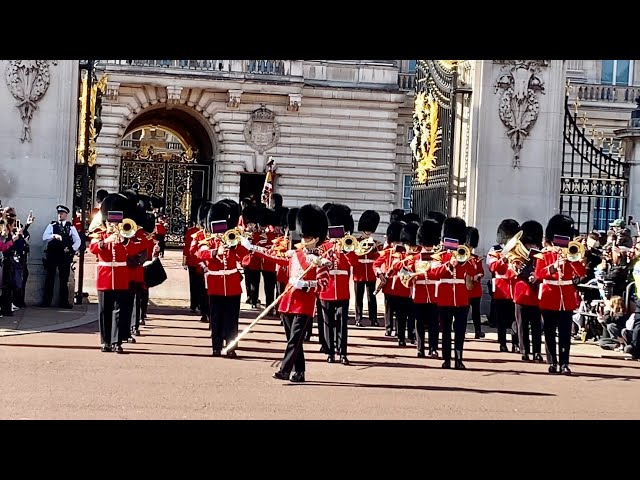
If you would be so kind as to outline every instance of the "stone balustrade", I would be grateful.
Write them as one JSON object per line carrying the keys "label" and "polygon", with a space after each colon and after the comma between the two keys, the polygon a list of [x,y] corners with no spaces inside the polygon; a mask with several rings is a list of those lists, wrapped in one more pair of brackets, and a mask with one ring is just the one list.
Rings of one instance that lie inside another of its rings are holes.
{"label": "stone balustrade", "polygon": [[582,84],[578,85],[573,85],[573,90],[572,95],[577,96],[578,100],[583,101],[617,103],[635,103],[635,99],[640,96],[640,86],[635,86],[591,84]]}

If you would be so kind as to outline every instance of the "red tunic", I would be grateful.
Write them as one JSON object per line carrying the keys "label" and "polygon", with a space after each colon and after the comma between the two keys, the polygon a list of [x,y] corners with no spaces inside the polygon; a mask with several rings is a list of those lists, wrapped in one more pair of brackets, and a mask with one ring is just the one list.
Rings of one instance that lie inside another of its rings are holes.
{"label": "red tunic", "polygon": [[327,258],[333,262],[333,266],[328,272],[329,276],[327,288],[321,292],[319,296],[320,300],[327,301],[336,301],[349,300],[350,296],[350,284],[352,261],[355,261],[354,257],[331,249],[335,245],[331,242],[327,240],[321,247],[324,251],[328,251]]}
{"label": "red tunic", "polygon": [[481,281],[484,276],[484,271],[483,264],[478,255],[472,253],[472,258],[469,260],[474,268],[474,275],[479,275],[479,281],[474,282],[472,289],[468,291],[468,298],[481,298],[483,294]]}
{"label": "red tunic", "polygon": [[[441,254],[441,262],[433,262],[428,272],[428,278],[434,280],[438,280],[438,284],[436,290],[436,300],[439,307],[464,307],[469,305],[469,300],[468,291],[465,284],[465,276],[475,274],[475,268],[472,262],[468,261],[455,267],[451,267],[448,263],[453,253],[448,251]],[[451,273],[448,268],[452,269]]]}
{"label": "red tunic", "polygon": [[352,252],[349,255],[357,261],[352,261],[353,269],[353,276],[354,282],[375,282],[377,278],[373,266],[376,259],[380,256],[380,252],[382,249],[382,244],[376,241],[376,246],[366,255],[359,256]]}
{"label": "red tunic", "polygon": [[[276,236],[272,235],[270,239],[268,234],[261,232],[253,232],[251,235],[250,241],[253,245],[268,249],[272,246],[272,241]],[[242,260],[242,266],[249,270],[255,270],[257,271],[262,270],[263,264],[263,258],[249,252]],[[275,265],[274,265],[272,271],[275,271]]]}
{"label": "red tunic", "polygon": [[535,278],[542,281],[539,290],[539,305],[541,310],[568,311],[574,311],[579,305],[579,298],[573,282],[573,278],[579,278],[584,276],[586,272],[583,264],[579,262],[565,262],[564,266],[558,271],[551,273],[551,266],[557,261],[559,254],[553,251],[547,251],[542,254],[542,258],[538,258],[536,262]]}
{"label": "red tunic", "polygon": [[507,278],[507,272],[509,268],[509,264],[503,262],[500,252],[494,252],[487,257],[487,264],[490,271],[495,275],[492,281],[493,298],[497,300],[508,299],[513,301],[513,287],[515,282]]}
{"label": "red tunic", "polygon": [[139,266],[129,267],[129,281],[132,282],[144,283],[144,268],[143,266],[144,262],[151,259],[151,255],[149,255],[149,243],[151,243],[151,252],[153,248],[153,242],[148,239],[143,228],[139,228],[136,232],[135,236],[129,240],[129,243],[137,244],[137,246],[133,246],[130,248],[138,250],[136,254],[129,256],[131,257],[140,256],[141,261]]}
{"label": "red tunic", "polygon": [[318,255],[306,253],[305,249],[300,249],[293,251],[289,251],[286,256],[273,256],[266,252],[258,251],[254,254],[263,258],[268,257],[279,265],[287,265],[291,276],[287,282],[291,285],[298,279],[306,281],[316,281],[317,285],[306,290],[294,288],[288,285],[285,293],[279,302],[278,309],[279,313],[298,315],[313,316],[315,311],[316,298],[316,294],[323,291],[326,287],[328,283],[328,267],[320,266],[313,268],[302,277],[302,273],[310,266],[313,260]]}
{"label": "red tunic", "polygon": [[[510,267],[507,273],[508,278],[514,282],[513,292],[514,294],[514,303],[519,305],[532,306],[539,306],[538,292],[539,288],[537,283],[533,284],[517,276],[516,271]],[[534,258],[533,262],[537,262]]]}
{"label": "red tunic", "polygon": [[200,231],[200,227],[195,226],[188,229],[185,234],[184,240],[183,255],[183,259],[186,265],[190,267],[196,267],[199,263],[199,259],[195,255],[196,248],[192,250],[192,246],[193,238],[196,233]]}
{"label": "red tunic", "polygon": [[231,296],[239,296],[242,292],[242,288],[241,284],[242,276],[238,269],[241,260],[248,252],[242,245],[238,245],[232,248],[224,248],[222,255],[218,256],[218,247],[223,245],[221,239],[217,237],[211,239],[208,245],[202,245],[197,254],[197,258],[204,261],[206,265],[205,278],[208,295]]}
{"label": "red tunic", "polygon": [[[415,277],[410,285],[413,303],[418,304],[437,303],[436,294],[438,280],[429,279],[427,273]],[[415,272],[415,263],[418,261],[429,261],[432,254],[419,252],[412,255],[408,258],[405,264],[406,271]]]}
{"label": "red tunic", "polygon": [[97,256],[97,291],[129,290],[129,269],[127,265],[127,256],[139,253],[141,244],[129,241],[126,246],[122,243],[103,243],[103,240],[111,235],[103,231],[98,238],[94,239],[89,246],[89,251]]}
{"label": "red tunic", "polygon": [[384,294],[388,295],[411,298],[411,290],[402,284],[397,274],[402,268],[406,255],[405,253],[394,253],[394,247],[390,247],[381,251],[379,256],[374,262],[373,266],[376,274],[383,273],[388,278],[382,290]]}

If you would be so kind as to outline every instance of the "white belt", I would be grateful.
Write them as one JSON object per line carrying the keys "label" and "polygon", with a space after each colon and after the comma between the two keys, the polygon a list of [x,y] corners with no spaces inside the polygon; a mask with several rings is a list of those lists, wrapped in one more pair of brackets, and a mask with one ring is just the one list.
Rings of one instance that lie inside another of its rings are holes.
{"label": "white belt", "polygon": [[226,275],[235,273],[239,272],[237,268],[229,270],[219,270],[209,271],[204,274],[206,275]]}
{"label": "white belt", "polygon": [[373,263],[376,261],[372,259],[359,259],[359,263],[367,264],[369,263]]}
{"label": "white belt", "polygon": [[419,280],[415,281],[416,286],[417,285],[434,285],[438,283],[438,281],[436,280]]}
{"label": "white belt", "polygon": [[568,280],[543,280],[543,283],[546,284],[556,286],[565,286],[572,285],[574,281]]}
{"label": "white belt", "polygon": [[506,279],[508,278],[507,275],[502,275],[496,274],[495,277],[495,279]]}
{"label": "white belt", "polygon": [[347,275],[350,273],[346,270],[329,270],[329,274],[332,275]]}
{"label": "white belt", "polygon": [[437,282],[444,284],[464,284],[466,280],[462,279],[448,279],[444,278],[446,279],[441,279]]}
{"label": "white belt", "polygon": [[124,262],[113,262],[99,261],[98,264],[98,266],[110,267],[126,267],[128,263]]}

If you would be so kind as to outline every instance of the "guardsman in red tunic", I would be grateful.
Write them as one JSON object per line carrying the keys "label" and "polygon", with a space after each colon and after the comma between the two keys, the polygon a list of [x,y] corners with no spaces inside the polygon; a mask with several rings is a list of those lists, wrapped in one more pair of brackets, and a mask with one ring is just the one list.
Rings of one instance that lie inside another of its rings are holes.
{"label": "guardsman in red tunic", "polygon": [[[127,264],[127,257],[138,252],[138,246],[133,242],[125,242],[119,233],[119,225],[123,215],[131,209],[129,200],[121,194],[111,194],[103,200],[101,207],[101,214],[106,226],[93,234],[93,239],[90,245],[90,252],[96,255],[98,261],[96,281],[97,285],[99,309],[99,328],[103,352],[114,351],[118,353],[124,352],[121,345],[128,338],[130,327],[130,319],[120,315],[121,309],[128,299],[129,293],[129,270]],[[108,212],[120,212],[120,218],[116,219],[114,214]]]}
{"label": "guardsman in red tunic", "polygon": [[197,275],[197,287],[200,291],[200,299],[198,303],[201,314],[200,322],[209,323],[209,300],[204,277],[205,273],[204,268],[205,262],[201,261],[197,258],[197,251],[201,245],[200,242],[204,240],[210,233],[210,227],[208,223],[208,213],[213,204],[211,201],[205,201],[198,207],[197,220],[198,229],[193,235],[190,243],[189,252],[190,257],[199,261],[194,268]]}
{"label": "guardsman in red tunic", "polygon": [[[237,337],[238,333],[242,276],[239,269],[243,257],[249,253],[242,245],[226,245],[222,240],[222,235],[228,230],[230,210],[229,206],[219,201],[212,206],[208,213],[208,220],[213,233],[210,237],[201,241],[200,248],[197,253],[197,257],[206,263],[205,281],[209,300],[212,346],[212,356],[220,356],[225,343],[228,344]],[[227,351],[226,355],[233,358],[237,357],[236,348]]]}
{"label": "guardsman in red tunic", "polygon": [[304,336],[314,314],[316,295],[325,288],[328,282],[327,276],[330,262],[322,257],[322,250],[316,246],[327,237],[328,222],[325,212],[316,205],[309,204],[300,207],[297,216],[297,224],[302,240],[297,249],[287,252],[287,256],[269,254],[269,250],[251,245],[247,238],[242,240],[244,246],[260,256],[268,256],[281,265],[287,264],[290,274],[287,289],[279,304],[279,311],[283,316],[287,342],[285,353],[280,368],[273,376],[275,379],[305,382]]}
{"label": "guardsman in red tunic", "polygon": [[428,219],[420,226],[417,235],[417,241],[422,247],[420,251],[411,255],[405,265],[405,270],[413,275],[409,284],[411,289],[413,304],[414,315],[416,323],[417,355],[420,359],[425,357],[425,329],[428,333],[428,353],[430,357],[438,358],[439,327],[438,308],[436,298],[436,289],[438,282],[428,278],[427,272],[432,262],[432,256],[435,252],[435,247],[440,244],[440,225],[436,220]]}
{"label": "guardsman in red tunic", "polygon": [[475,332],[475,339],[480,339],[486,337],[482,331],[481,326],[481,321],[480,304],[483,292],[481,282],[484,275],[483,259],[473,252],[479,243],[479,231],[475,227],[467,226],[467,240],[466,244],[472,252],[472,256],[469,261],[474,268],[475,273],[466,281],[471,281],[472,286],[468,293],[472,320]]}
{"label": "guardsman in red tunic", "polygon": [[[133,308],[134,309],[131,324],[131,335],[140,335],[139,328],[143,318],[143,304],[148,297],[148,289],[146,288],[144,276],[144,263],[152,259],[154,242],[149,239],[148,233],[140,223],[134,237],[128,241],[137,244],[139,250],[137,254],[132,255],[128,258],[130,279],[130,292],[134,295]],[[140,219],[144,222],[144,216],[141,216],[147,212],[141,212]]]}
{"label": "guardsman in red tunic", "polygon": [[[246,303],[251,304],[252,308],[257,309],[260,303],[259,296],[261,259],[257,256],[249,253],[242,261],[242,266],[244,270],[245,282],[247,297]],[[242,210],[242,217],[244,224],[244,231],[251,234],[251,244],[266,248],[270,248],[266,235],[264,235],[259,225],[259,216],[260,212],[259,208],[253,205],[250,205]]]}
{"label": "guardsman in red tunic", "polygon": [[[273,245],[275,241],[282,233],[277,220],[275,210],[265,207],[260,209],[259,217],[260,221],[260,226],[263,232],[260,241],[266,240],[265,244],[258,244],[261,246],[269,247]],[[276,287],[276,272],[277,264],[273,261],[267,258],[261,258],[259,270],[260,269],[264,282],[265,302],[265,306],[271,305],[275,299]],[[277,316],[276,309],[268,313],[273,316]]]}
{"label": "guardsman in red tunic", "polygon": [[461,217],[449,217],[444,222],[442,228],[443,245],[446,251],[439,254],[441,260],[433,262],[427,273],[429,279],[438,281],[436,296],[442,329],[442,352],[444,361],[441,368],[451,368],[451,338],[452,320],[455,334],[455,369],[464,369],[463,358],[463,352],[469,305],[468,291],[466,287],[465,276],[475,274],[475,268],[470,261],[459,262],[456,254],[457,246],[466,243],[466,223]]}
{"label": "guardsman in red tunic", "polygon": [[[351,209],[346,205],[338,203],[333,203],[326,213],[329,224],[329,234],[331,238],[322,244],[321,249],[327,253],[326,258],[332,262],[333,266],[329,272],[328,285],[319,295],[321,303],[324,333],[328,348],[328,363],[334,363],[336,351],[343,365],[348,365],[348,327],[351,269],[353,264],[357,264],[357,257],[353,252],[349,253],[342,251],[340,244],[342,238],[353,231],[354,223],[351,213]],[[340,230],[337,237],[331,233],[335,230]]]}
{"label": "guardsman in red tunic", "polygon": [[[281,211],[280,224],[284,233],[274,241],[274,250],[281,252],[285,252],[293,248],[293,234],[295,230],[295,215],[297,214],[298,208],[291,209],[285,208]],[[280,265],[276,263],[276,294],[278,297],[283,293],[289,278],[288,267],[285,265]],[[289,222],[290,211],[293,219],[292,226]],[[277,313],[277,304],[275,310]]]}
{"label": "guardsman in red tunic", "polygon": [[[421,223],[415,214],[411,213],[405,214],[405,220],[406,224],[401,233],[401,239],[406,249],[405,264],[419,252],[421,251],[421,247],[417,243],[417,234],[420,227]],[[408,340],[412,345],[416,345],[416,322],[413,305],[412,296],[412,292],[410,291],[409,296],[411,303],[407,309],[407,315],[406,330]]]}
{"label": "guardsman in red tunic", "polygon": [[402,243],[400,237],[405,222],[396,221],[389,224],[386,234],[387,247],[380,252],[380,256],[374,261],[374,270],[380,281],[378,289],[382,288],[385,298],[385,336],[391,336],[394,325],[394,315],[396,320],[396,330],[399,346],[406,346],[405,337],[407,314],[412,307],[411,292],[408,287],[404,286],[397,275],[401,269],[406,256],[406,248]]}
{"label": "guardsman in red tunic", "polygon": [[[543,233],[543,227],[538,221],[528,220],[521,225],[522,235],[520,240],[526,249],[530,251],[529,258],[522,262],[519,261],[511,264],[508,273],[508,277],[515,280],[514,291],[515,314],[518,330],[519,346],[523,361],[530,361],[529,353],[533,353],[533,360],[540,362],[544,361],[541,354],[542,336],[542,322],[538,299],[539,281],[535,279],[535,267],[537,260],[534,252],[539,252],[542,247]],[[529,333],[531,327],[531,340]],[[533,348],[531,352],[531,343]]]}
{"label": "guardsman in red tunic", "polygon": [[155,237],[158,242],[160,249],[160,257],[164,257],[165,246],[166,228],[166,219],[165,215],[159,215],[156,221],[154,233],[155,233]]}
{"label": "guardsman in red tunic", "polygon": [[357,257],[357,263],[353,265],[353,275],[355,295],[355,300],[356,326],[363,326],[363,301],[366,288],[368,303],[368,311],[369,321],[371,326],[379,326],[377,318],[377,299],[374,294],[376,286],[376,282],[377,278],[372,265],[379,256],[383,246],[380,242],[373,240],[372,236],[375,232],[380,222],[380,216],[378,212],[374,210],[367,210],[362,213],[358,223],[358,229],[361,233],[357,240],[361,242],[366,239],[374,242],[375,246],[367,253]]}
{"label": "guardsman in red tunic", "polygon": [[572,318],[574,311],[578,306],[578,297],[574,281],[586,275],[585,267],[581,261],[568,261],[565,249],[568,247],[568,241],[574,237],[574,219],[565,215],[557,214],[550,219],[545,230],[545,247],[542,253],[538,254],[535,271],[535,278],[542,282],[539,292],[539,303],[544,323],[545,346],[549,373],[558,373],[558,356],[556,350],[556,330],[558,334],[559,350],[559,357],[561,373],[567,374],[571,373],[569,365],[571,338]]}
{"label": "guardsman in red tunic", "polygon": [[202,291],[202,286],[199,282],[198,268],[199,260],[196,256],[191,254],[191,244],[194,236],[200,229],[196,222],[192,222],[194,223],[185,231],[184,240],[182,265],[184,269],[188,271],[189,279],[190,301],[190,309],[191,313],[195,313],[200,308],[200,304]]}
{"label": "guardsman in red tunic", "polygon": [[500,252],[505,245],[520,229],[519,223],[513,219],[504,219],[499,226],[497,232],[497,244],[489,252],[487,256],[487,263],[489,270],[493,273],[494,277],[492,280],[493,300],[493,305],[495,309],[495,317],[497,325],[498,340],[501,352],[508,352],[507,341],[507,330],[511,328],[512,351],[514,352],[518,349],[517,328],[515,324],[515,306],[513,300],[513,291],[514,281],[507,278],[507,272],[509,267],[507,258],[503,257]]}

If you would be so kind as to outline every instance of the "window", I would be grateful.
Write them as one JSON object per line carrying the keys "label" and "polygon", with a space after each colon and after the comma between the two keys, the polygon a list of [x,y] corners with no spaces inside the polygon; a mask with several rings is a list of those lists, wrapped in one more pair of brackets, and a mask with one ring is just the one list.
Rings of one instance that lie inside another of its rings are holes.
{"label": "window", "polygon": [[417,60],[409,60],[408,63],[408,70],[406,70],[410,73],[414,73],[416,70]]}
{"label": "window", "polygon": [[602,62],[601,83],[609,85],[632,85],[632,78],[633,64],[631,60],[603,60]]}
{"label": "window", "polygon": [[621,202],[619,198],[597,198],[595,203],[593,219],[594,229],[599,230],[608,230],[610,222],[621,217]]}
{"label": "window", "polygon": [[414,137],[414,132],[413,125],[411,124],[409,125],[407,125],[407,143],[410,145]]}
{"label": "window", "polygon": [[411,212],[411,192],[412,174],[403,174],[403,189],[402,204],[402,208],[407,212]]}

